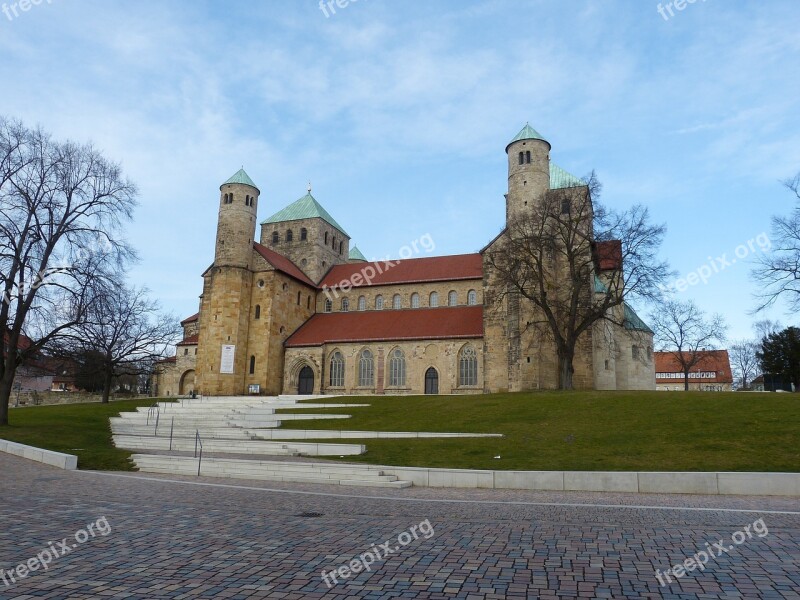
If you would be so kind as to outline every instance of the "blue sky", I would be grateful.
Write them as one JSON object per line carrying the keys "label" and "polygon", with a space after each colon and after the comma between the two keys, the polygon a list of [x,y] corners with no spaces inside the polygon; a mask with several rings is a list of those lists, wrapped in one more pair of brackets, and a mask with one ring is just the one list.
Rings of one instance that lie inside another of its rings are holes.
{"label": "blue sky", "polygon": [[[770,214],[789,212],[793,198],[779,183],[800,170],[800,4],[793,0],[762,2],[699,0],[665,21],[653,1],[520,1],[401,2],[358,0],[326,17],[316,0],[261,2],[47,0],[10,19],[0,12],[0,112],[43,127],[59,137],[94,142],[141,187],[140,205],[127,235],[142,257],[133,280],[150,288],[166,308],[184,317],[196,311],[203,270],[212,262],[219,185],[243,165],[262,191],[258,217],[262,220],[304,194],[310,179],[316,197],[343,226],[368,258],[397,254],[400,248],[428,233],[436,243],[435,255],[473,252],[484,246],[503,226],[506,183],[505,145],[528,121],[553,144],[552,160],[579,176],[595,170],[604,185],[603,202],[620,209],[640,202],[650,207],[654,220],[669,225],[663,254],[683,277],[768,231]],[[727,317],[733,338],[751,335],[754,286],[748,272],[754,253],[679,295]],[[788,323],[793,320],[778,308],[768,315]]]}

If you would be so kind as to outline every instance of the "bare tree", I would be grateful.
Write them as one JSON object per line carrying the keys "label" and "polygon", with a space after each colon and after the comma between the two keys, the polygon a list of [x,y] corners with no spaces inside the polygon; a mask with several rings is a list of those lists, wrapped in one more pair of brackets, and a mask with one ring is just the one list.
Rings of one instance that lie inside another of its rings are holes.
{"label": "bare tree", "polygon": [[726,328],[723,317],[717,314],[708,317],[691,301],[682,302],[674,300],[666,300],[651,317],[651,321],[657,342],[661,345],[662,351],[671,353],[680,366],[684,376],[685,390],[689,391],[689,373],[694,367],[702,365],[706,355],[704,351],[713,348],[716,343],[724,341]]}
{"label": "bare tree", "polygon": [[[800,310],[800,203],[789,216],[776,216],[772,218],[772,251],[760,257],[753,272],[754,279],[761,284],[763,290],[758,296],[759,302],[756,313],[773,305],[781,298],[785,299],[793,313]],[[783,183],[800,201],[800,172],[793,178]]]}
{"label": "bare tree", "polygon": [[665,226],[649,224],[649,211],[640,205],[623,212],[607,211],[598,201],[601,185],[592,173],[584,186],[550,191],[525,214],[511,219],[507,228],[483,253],[496,280],[487,295],[487,304],[496,310],[505,302],[516,304],[521,299],[533,315],[525,326],[537,329],[553,341],[558,359],[559,389],[572,389],[576,349],[596,322],[603,320],[622,326],[625,318],[624,302],[629,299],[650,299],[659,295],[658,287],[670,274],[667,264],[658,259],[657,253],[666,230]]}
{"label": "bare tree", "polygon": [[127,377],[135,381],[137,377],[151,372],[154,361],[166,357],[170,348],[181,338],[179,320],[173,315],[161,313],[158,303],[148,298],[146,289],[130,289],[122,285],[112,285],[97,297],[88,308],[86,319],[72,328],[65,337],[65,349],[75,354],[93,352],[99,357],[99,368],[103,381],[103,403],[109,402],[113,382],[118,378]]}
{"label": "bare tree", "polygon": [[0,118],[0,295],[0,329],[5,335],[0,372],[0,425],[8,425],[8,405],[17,368],[29,357],[55,341],[68,329],[81,322],[98,289],[134,253],[117,236],[123,222],[131,218],[136,196],[135,186],[123,178],[119,166],[108,161],[91,146],[56,142],[40,129],[28,130],[21,123]]}
{"label": "bare tree", "polygon": [[748,389],[749,383],[759,370],[760,362],[757,355],[760,348],[760,343],[753,340],[740,340],[732,343],[729,350],[729,353],[733,368],[740,382],[742,389]]}

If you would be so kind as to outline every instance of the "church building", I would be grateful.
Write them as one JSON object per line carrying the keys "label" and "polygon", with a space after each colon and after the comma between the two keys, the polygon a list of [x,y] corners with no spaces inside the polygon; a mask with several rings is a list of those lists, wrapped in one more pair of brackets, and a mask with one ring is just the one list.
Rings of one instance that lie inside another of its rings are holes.
{"label": "church building", "polygon": [[[519,327],[525,311],[490,291],[497,283],[485,254],[497,239],[479,253],[371,262],[356,248],[342,225],[309,192],[262,222],[258,233],[256,220],[261,191],[243,169],[221,185],[214,262],[204,273],[199,312],[183,321],[184,335],[175,356],[156,365],[152,392],[159,396],[199,393],[210,396],[300,394],[469,394],[558,388],[558,370],[554,347],[538,333]],[[579,389],[655,389],[652,332],[627,304],[623,306],[617,324],[602,320],[584,334],[575,357],[574,385]],[[509,167],[506,220],[520,214],[549,191],[585,187],[586,183],[550,162],[550,144],[528,124],[506,147]],[[606,271],[623,269],[618,242],[596,243],[596,283]]]}

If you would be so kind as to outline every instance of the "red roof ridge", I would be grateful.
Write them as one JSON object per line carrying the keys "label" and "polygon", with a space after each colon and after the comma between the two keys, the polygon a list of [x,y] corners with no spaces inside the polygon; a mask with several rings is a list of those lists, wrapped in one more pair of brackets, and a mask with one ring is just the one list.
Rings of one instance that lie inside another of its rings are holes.
{"label": "red roof ridge", "polygon": [[178,346],[189,345],[197,345],[199,341],[199,335],[196,334],[185,338],[180,342],[176,345]]}
{"label": "red roof ridge", "polygon": [[[349,283],[354,288],[427,282],[477,280],[483,278],[483,259],[480,253],[464,254],[403,259],[391,259],[368,262],[346,263],[332,266],[322,279],[319,287],[335,289],[342,283]],[[357,280],[355,275],[361,275]],[[372,273],[366,276],[371,269]]]}
{"label": "red roof ridge", "polygon": [[183,325],[189,323],[198,321],[200,313],[199,312],[181,321],[181,325]]}
{"label": "red roof ridge", "polygon": [[277,270],[313,288],[318,289],[318,287],[311,279],[307,277],[304,272],[288,258],[262,245],[257,242],[253,242],[253,248],[271,265]]}

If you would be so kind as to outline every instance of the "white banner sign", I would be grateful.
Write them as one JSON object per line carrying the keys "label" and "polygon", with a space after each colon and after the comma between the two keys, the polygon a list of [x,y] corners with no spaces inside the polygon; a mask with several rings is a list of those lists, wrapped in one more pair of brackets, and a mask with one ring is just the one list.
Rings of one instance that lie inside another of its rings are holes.
{"label": "white banner sign", "polygon": [[234,374],[235,345],[223,345],[222,347],[220,371],[221,374]]}

